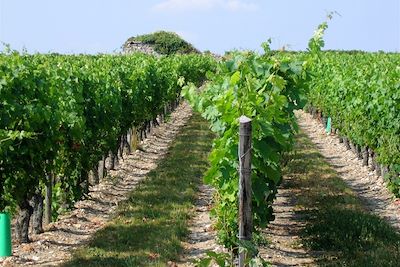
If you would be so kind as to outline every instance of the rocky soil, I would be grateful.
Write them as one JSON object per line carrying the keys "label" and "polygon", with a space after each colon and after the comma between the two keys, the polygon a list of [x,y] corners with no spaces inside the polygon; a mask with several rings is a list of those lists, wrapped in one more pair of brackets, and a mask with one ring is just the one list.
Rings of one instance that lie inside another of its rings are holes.
{"label": "rocky soil", "polygon": [[[109,177],[93,188],[89,199],[76,203],[75,210],[61,217],[59,221],[48,226],[43,234],[33,236],[33,243],[14,246],[12,257],[0,261],[3,266],[21,266],[32,265],[51,266],[60,264],[69,258],[74,248],[85,244],[93,233],[103,227],[111,217],[118,203],[126,199],[128,195],[150,170],[154,169],[167,152],[169,145],[181,128],[191,116],[191,108],[186,104],[182,104],[172,115],[170,121],[155,129],[153,133],[142,145],[143,151],[137,151],[126,157],[116,171],[112,171]],[[337,136],[327,135],[319,122],[306,113],[299,111],[296,115],[299,120],[300,127],[311,139],[321,153],[340,176],[359,196],[364,202],[367,209],[383,218],[400,230],[400,200],[395,200],[387,189],[383,180],[361,162],[353,152],[346,149],[344,145],[340,144]],[[271,241],[267,247],[261,250],[263,257],[275,266],[311,266],[315,265],[313,256],[302,247],[298,234],[304,224],[294,213],[296,202],[290,189],[285,188],[285,182],[281,187],[274,205],[276,220],[271,223],[266,231],[267,238]],[[170,266],[193,266],[193,261],[204,256],[207,250],[222,251],[221,247],[216,244],[216,236],[209,213],[212,202],[212,195],[213,191],[210,187],[202,185],[199,189],[199,197],[195,207],[195,216],[191,219],[190,234],[187,241],[183,244],[185,249],[180,261]],[[291,177],[285,177],[286,181],[290,181]]]}
{"label": "rocky soil", "polygon": [[191,221],[191,225],[189,229],[190,233],[188,239],[184,244],[184,253],[180,261],[177,266],[195,266],[193,262],[206,256],[206,252],[209,251],[223,252],[224,251],[223,247],[217,244],[216,239],[216,232],[213,228],[212,219],[210,216],[210,212],[212,205],[212,195],[214,191],[210,186],[204,185],[199,186],[199,195],[195,207],[195,215]]}
{"label": "rocky soil", "polygon": [[[396,200],[388,190],[382,177],[377,176],[368,166],[362,166],[362,162],[351,150],[347,150],[344,144],[340,143],[338,136],[332,135],[327,135],[321,123],[309,114],[299,110],[296,114],[300,127],[307,135],[316,146],[319,151],[338,174],[357,194],[363,202],[368,210],[386,220],[400,231],[400,200]],[[265,231],[267,239],[271,242],[265,248],[261,249],[261,255],[274,266],[314,266],[317,253],[306,251],[302,246],[299,237],[299,232],[304,226],[304,221],[295,214],[296,202],[294,195],[293,189],[286,188],[285,184],[290,182],[291,177],[284,177],[284,182],[279,188],[276,201],[274,203],[274,210],[276,218],[268,227]]]}
{"label": "rocky soil", "polygon": [[260,249],[260,253],[263,258],[274,266],[314,266],[314,257],[302,247],[300,241],[299,234],[304,225],[304,220],[301,220],[295,212],[296,201],[295,203],[293,188],[286,188],[285,184],[290,181],[291,177],[284,177],[284,182],[278,190],[277,197],[273,205],[275,217],[275,220],[269,224],[267,228],[263,231],[267,239],[270,243],[265,247]]}
{"label": "rocky soil", "polygon": [[396,200],[388,190],[382,177],[378,176],[368,166],[362,166],[362,161],[358,159],[356,155],[351,150],[347,150],[345,146],[339,142],[338,136],[332,135],[327,135],[320,123],[309,114],[302,111],[298,111],[297,115],[299,122],[301,128],[310,138],[317,147],[321,153],[340,176],[358,195],[365,204],[366,208],[375,214],[386,220],[400,231],[400,199]]}

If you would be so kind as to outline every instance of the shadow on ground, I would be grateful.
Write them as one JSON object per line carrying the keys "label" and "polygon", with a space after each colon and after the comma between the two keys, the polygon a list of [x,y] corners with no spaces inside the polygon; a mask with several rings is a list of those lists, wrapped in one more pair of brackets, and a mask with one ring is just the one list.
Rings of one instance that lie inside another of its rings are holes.
{"label": "shadow on ground", "polygon": [[301,233],[302,242],[305,247],[321,255],[317,263],[322,266],[399,266],[400,260],[400,235],[387,222],[365,210],[362,199],[361,201],[355,192],[351,190],[339,176],[334,166],[330,166],[304,133],[300,133],[297,137],[297,143],[296,148],[290,156],[289,164],[284,168],[285,174],[294,178],[284,184],[285,188],[290,188],[294,190],[297,203],[296,214],[300,216],[306,225]]}
{"label": "shadow on ground", "polygon": [[208,125],[199,115],[195,114],[177,137],[166,156],[159,164],[157,168],[149,173],[146,179],[139,184],[126,202],[119,207],[113,220],[104,228],[96,233],[92,239],[86,246],[75,251],[73,259],[62,266],[165,266],[168,261],[176,261],[182,250],[181,242],[188,234],[188,221],[190,217],[192,206],[196,199],[197,187],[202,181],[203,174],[208,166],[207,159],[213,137],[208,128]]}

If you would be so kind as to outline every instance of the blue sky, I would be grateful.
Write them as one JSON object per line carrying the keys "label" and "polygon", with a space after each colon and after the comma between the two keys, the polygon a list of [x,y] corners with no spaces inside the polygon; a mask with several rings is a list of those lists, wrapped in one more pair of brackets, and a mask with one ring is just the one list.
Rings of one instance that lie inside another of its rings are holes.
{"label": "blue sky", "polygon": [[329,11],[339,12],[330,23],[325,39],[327,49],[357,49],[369,51],[383,50],[400,52],[400,0],[188,0],[155,0],[139,1],[117,0],[0,0],[0,41],[11,45],[13,49],[21,50],[24,46],[29,52],[89,53],[110,53],[119,49],[125,40],[131,36],[161,30],[175,31],[201,50],[209,50],[219,53],[235,48],[259,49],[261,43],[271,37],[273,42],[272,48],[288,47],[293,50],[305,49],[308,41],[317,25],[323,21]]}

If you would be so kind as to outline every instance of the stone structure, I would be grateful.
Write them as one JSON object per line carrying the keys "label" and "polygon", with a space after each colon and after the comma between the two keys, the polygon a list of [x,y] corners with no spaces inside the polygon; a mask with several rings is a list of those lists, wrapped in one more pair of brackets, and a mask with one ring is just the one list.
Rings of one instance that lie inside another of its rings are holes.
{"label": "stone structure", "polygon": [[139,41],[132,41],[128,40],[124,45],[123,48],[123,52],[127,54],[136,52],[140,52],[152,55],[158,55],[158,54],[151,45],[143,43]]}

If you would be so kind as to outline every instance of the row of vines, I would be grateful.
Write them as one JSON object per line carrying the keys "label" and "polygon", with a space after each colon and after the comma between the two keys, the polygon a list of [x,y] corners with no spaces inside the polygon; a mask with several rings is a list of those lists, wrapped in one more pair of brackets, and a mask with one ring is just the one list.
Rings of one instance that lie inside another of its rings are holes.
{"label": "row of vines", "polygon": [[87,194],[89,187],[89,174],[92,169],[95,174],[100,160],[110,155],[115,158],[118,151],[126,142],[127,134],[133,127],[140,128],[164,112],[167,105],[176,101],[180,94],[181,86],[185,82],[201,83],[205,78],[205,73],[216,66],[212,58],[199,55],[183,55],[158,58],[141,54],[136,54],[127,56],[111,55],[88,56],[84,55],[71,56],[63,55],[22,55],[16,52],[7,52],[0,55],[0,211],[19,212],[17,224],[17,237],[20,242],[28,242],[29,221],[36,202],[42,203],[46,185],[53,187],[52,181],[56,181],[58,190],[62,193],[62,199],[53,199],[53,205],[61,205],[56,201],[62,201],[64,205],[71,207],[75,201]]}
{"label": "row of vines", "polygon": [[186,86],[182,92],[195,109],[200,112],[211,124],[211,128],[217,135],[210,157],[211,166],[205,177],[205,181],[217,189],[215,197],[216,205],[212,211],[216,218],[219,239],[226,247],[236,249],[238,245],[238,167],[239,117],[244,115],[252,119],[252,168],[251,172],[253,227],[253,242],[257,239],[257,232],[273,219],[272,204],[282,178],[281,167],[285,160],[285,153],[291,149],[297,127],[294,111],[303,108],[307,101],[314,111],[322,112],[326,118],[331,117],[336,131],[350,140],[358,147],[373,153],[376,161],[385,165],[389,172],[386,176],[393,193],[400,194],[400,67],[400,54],[382,53],[362,53],[322,52],[324,32],[327,28],[327,23],[322,23],[310,41],[307,53],[296,53],[273,51],[269,50],[268,42],[263,44],[264,54],[234,51],[226,54],[224,59],[218,66],[216,73],[208,74],[208,84],[200,91],[194,86]]}
{"label": "row of vines", "polygon": [[281,168],[285,153],[291,149],[297,127],[294,111],[303,108],[306,102],[307,91],[307,82],[310,76],[307,69],[314,59],[312,55],[316,56],[323,44],[322,36],[327,24],[323,23],[319,28],[309,44],[310,53],[302,59],[291,54],[274,52],[269,49],[269,43],[262,43],[265,53],[261,55],[253,52],[246,52],[234,51],[225,55],[225,59],[219,64],[216,73],[209,74],[207,85],[200,91],[194,86],[186,86],[182,92],[185,97],[197,111],[201,112],[203,116],[210,122],[212,130],[217,134],[210,157],[211,166],[205,176],[205,182],[216,188],[215,205],[213,212],[217,220],[216,225],[219,241],[227,247],[237,251],[238,245],[238,190],[239,180],[238,167],[239,117],[246,116],[252,120],[252,168],[251,173],[252,193],[253,239],[257,239],[259,229],[263,228],[273,219],[272,204],[282,177]]}
{"label": "row of vines", "polygon": [[309,98],[311,111],[322,113],[324,118],[331,117],[333,126],[348,147],[352,146],[360,158],[364,158],[365,166],[369,162],[379,175],[383,175],[388,183],[390,190],[400,198],[400,63],[400,55],[396,53],[332,52],[323,52],[317,64],[312,67],[313,78],[310,82],[310,94]]}

